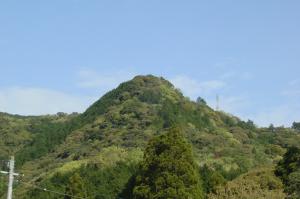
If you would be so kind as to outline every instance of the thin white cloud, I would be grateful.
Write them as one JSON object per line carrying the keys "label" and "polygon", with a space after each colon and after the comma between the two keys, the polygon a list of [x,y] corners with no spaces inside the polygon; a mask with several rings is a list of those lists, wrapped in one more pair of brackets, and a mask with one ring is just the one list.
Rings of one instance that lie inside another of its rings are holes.
{"label": "thin white cloud", "polygon": [[14,114],[27,115],[35,115],[50,114],[54,114],[58,112],[65,112],[69,113],[74,112],[83,112],[95,99],[94,97],[78,96],[68,94],[58,91],[48,89],[40,88],[13,87],[12,87],[8,88],[0,89],[0,111]]}
{"label": "thin white cloud", "polygon": [[240,72],[234,71],[231,71],[223,73],[220,77],[220,79],[224,80],[228,80],[232,79],[237,80],[235,79],[244,80],[250,80],[254,78],[254,75],[252,73],[248,72]]}
{"label": "thin white cloud", "polygon": [[221,89],[225,87],[226,85],[227,84],[223,81],[219,80],[215,80],[205,81],[201,82],[195,79],[191,78],[190,77],[181,75],[170,79],[170,80],[174,85],[176,87],[182,90],[183,94],[188,96],[193,99],[196,99],[198,96],[209,95],[216,91]]}
{"label": "thin white cloud", "polygon": [[289,87],[290,86],[297,86],[298,85],[299,87],[300,84],[300,80],[298,79],[294,79],[288,82]]}

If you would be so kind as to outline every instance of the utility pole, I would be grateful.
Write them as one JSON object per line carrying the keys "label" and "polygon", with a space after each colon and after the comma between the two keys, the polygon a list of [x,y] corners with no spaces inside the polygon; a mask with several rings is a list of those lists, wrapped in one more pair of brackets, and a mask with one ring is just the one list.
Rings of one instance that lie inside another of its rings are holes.
{"label": "utility pole", "polygon": [[7,199],[12,199],[12,195],[13,187],[14,176],[18,176],[19,175],[18,173],[14,173],[14,165],[15,161],[14,160],[14,156],[11,156],[11,160],[9,162],[9,172],[5,171],[0,171],[0,173],[7,174],[9,175],[9,181],[8,186]]}
{"label": "utility pole", "polygon": [[9,181],[8,188],[7,199],[12,199],[12,190],[13,186],[14,174],[14,156],[12,156],[10,161],[9,162]]}

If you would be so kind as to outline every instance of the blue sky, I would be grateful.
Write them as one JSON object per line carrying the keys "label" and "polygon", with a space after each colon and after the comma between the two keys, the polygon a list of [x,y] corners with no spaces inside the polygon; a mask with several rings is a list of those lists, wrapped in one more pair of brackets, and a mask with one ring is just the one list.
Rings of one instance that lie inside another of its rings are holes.
{"label": "blue sky", "polygon": [[259,0],[247,1],[218,1],[140,0],[84,1],[80,0],[22,1],[0,1],[0,111],[28,115],[55,113],[59,111],[70,112],[76,111],[81,112],[106,92],[116,86],[121,82],[129,79],[138,74],[153,74],[167,78],[187,96],[194,100],[198,95],[204,98],[214,108],[216,94],[220,95],[220,109],[246,119],[251,119],[261,126],[266,126],[270,124],[290,126],[293,121],[300,121],[300,21],[300,1]]}

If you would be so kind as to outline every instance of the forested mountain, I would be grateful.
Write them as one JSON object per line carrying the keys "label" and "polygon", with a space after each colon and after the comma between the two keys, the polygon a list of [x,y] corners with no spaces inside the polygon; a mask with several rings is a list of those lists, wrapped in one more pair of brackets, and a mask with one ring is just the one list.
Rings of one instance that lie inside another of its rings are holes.
{"label": "forested mountain", "polygon": [[[67,198],[71,195],[75,198],[133,198],[131,190],[140,169],[140,164],[143,160],[143,154],[148,142],[166,133],[170,127],[176,126],[180,128],[184,137],[191,146],[193,157],[198,169],[203,191],[211,198],[224,198],[222,188],[228,186],[234,189],[249,180],[250,176],[262,169],[263,173],[258,175],[267,182],[275,183],[275,187],[264,186],[263,190],[257,190],[257,194],[269,194],[280,193],[279,197],[284,197],[283,186],[278,178],[274,176],[273,169],[286,151],[289,146],[300,147],[300,135],[297,129],[278,127],[258,128],[250,121],[245,122],[234,116],[211,108],[202,100],[195,102],[183,96],[181,92],[165,79],[149,75],[147,76],[138,76],[131,80],[120,85],[115,89],[106,94],[92,105],[82,114],[66,114],[60,113],[56,115],[29,117],[18,116],[0,113],[0,154],[1,160],[7,159],[13,154],[16,158],[17,171],[25,175],[18,178],[14,192],[17,198]],[[0,193],[4,199],[5,193],[5,177],[1,176]],[[40,188],[45,188],[65,195],[44,191]],[[252,188],[262,187],[254,180]]]}

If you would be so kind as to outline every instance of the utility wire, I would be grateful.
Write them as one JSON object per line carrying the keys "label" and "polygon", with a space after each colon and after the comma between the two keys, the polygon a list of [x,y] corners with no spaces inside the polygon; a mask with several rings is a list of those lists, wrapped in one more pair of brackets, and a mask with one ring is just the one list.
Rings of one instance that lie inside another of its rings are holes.
{"label": "utility wire", "polygon": [[[60,184],[62,183],[57,183],[51,182],[51,184],[56,185],[60,187],[65,189],[66,187],[67,189],[67,186]],[[26,182],[22,181],[22,179],[20,179],[16,182],[20,183],[18,182],[22,183],[23,182],[23,184],[29,184],[33,186],[37,186],[35,185],[30,183],[26,183]],[[89,194],[89,195],[94,197],[95,195],[96,197],[97,193],[96,191]],[[23,177],[24,175],[21,174],[19,177]]]}
{"label": "utility wire", "polygon": [[[62,183],[57,183],[51,182],[51,184],[56,185],[62,188],[67,188],[67,186],[60,184]],[[25,179],[18,179],[17,183],[18,182],[22,182],[26,183],[23,181],[21,181]],[[20,177],[23,177],[21,176],[25,174],[21,174]],[[32,183],[27,183],[30,184]],[[35,184],[35,186],[36,186],[36,185]]]}
{"label": "utility wire", "polygon": [[[60,184],[62,183],[57,183],[51,182],[51,184],[56,185],[62,188],[67,188],[67,186]],[[22,181],[22,179],[20,179],[16,182],[20,183],[33,185],[31,186],[36,187],[36,185],[29,183],[25,183],[27,182]],[[95,196],[97,195],[97,191],[90,193],[89,195],[94,197]],[[22,178],[24,175],[25,174],[21,174],[18,176]],[[73,195],[72,197],[74,197]]]}
{"label": "utility wire", "polygon": [[48,188],[39,187],[39,186],[24,182],[20,181],[18,182],[21,183],[27,186],[29,186],[33,187],[42,191],[53,193],[58,195],[67,196],[71,197],[71,198],[86,199],[87,199],[87,198],[75,196],[59,192],[47,189]]}

